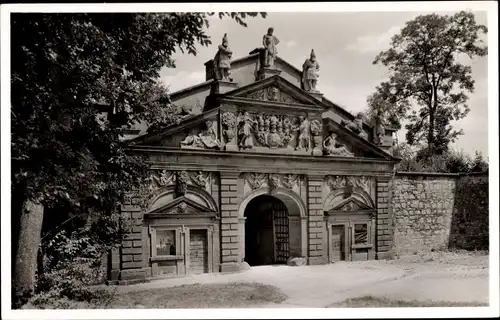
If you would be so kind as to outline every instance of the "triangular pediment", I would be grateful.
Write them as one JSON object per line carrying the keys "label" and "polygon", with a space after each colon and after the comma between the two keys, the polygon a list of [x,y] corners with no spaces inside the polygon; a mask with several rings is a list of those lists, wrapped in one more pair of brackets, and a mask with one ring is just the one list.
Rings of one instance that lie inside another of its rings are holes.
{"label": "triangular pediment", "polygon": [[164,218],[173,217],[215,217],[217,213],[213,210],[192,200],[188,198],[183,196],[176,199],[165,205],[145,213],[145,217],[153,218],[166,217]]}
{"label": "triangular pediment", "polygon": [[315,105],[321,109],[325,109],[321,104],[321,102],[307,92],[299,88],[278,75],[276,75],[271,77],[261,80],[240,88],[228,92],[223,96],[231,98],[240,98],[252,100],[297,105],[306,105],[310,106]]}
{"label": "triangular pediment", "polygon": [[140,145],[161,146],[191,149],[206,149],[221,150],[220,137],[217,129],[218,123],[218,110],[214,109],[195,116],[188,117],[176,125],[169,126],[164,129],[157,132],[148,133],[138,137],[130,141],[130,145]]}
{"label": "triangular pediment", "polygon": [[374,209],[369,206],[358,199],[352,196],[340,202],[337,206],[336,206],[330,210],[329,211],[329,212],[336,211],[336,212],[341,211],[345,212],[358,211],[371,211]]}

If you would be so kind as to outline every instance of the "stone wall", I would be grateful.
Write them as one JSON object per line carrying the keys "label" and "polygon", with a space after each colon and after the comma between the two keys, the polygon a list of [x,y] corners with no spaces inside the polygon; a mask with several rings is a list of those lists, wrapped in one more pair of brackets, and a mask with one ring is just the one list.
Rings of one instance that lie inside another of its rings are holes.
{"label": "stone wall", "polygon": [[454,204],[457,175],[443,174],[411,173],[399,173],[394,177],[392,202],[393,212],[393,254],[398,255],[418,252],[444,249],[448,248],[450,229]]}
{"label": "stone wall", "polygon": [[451,226],[450,239],[450,248],[456,249],[477,250],[488,250],[489,246],[489,203],[488,199],[489,192],[488,173],[471,174],[465,176],[461,176],[457,179],[453,215]]}
{"label": "stone wall", "polygon": [[472,250],[473,249],[488,249],[488,173],[466,175],[452,174],[420,173],[397,173],[394,179],[392,203],[393,213],[393,242],[392,251],[395,255],[452,248]]}

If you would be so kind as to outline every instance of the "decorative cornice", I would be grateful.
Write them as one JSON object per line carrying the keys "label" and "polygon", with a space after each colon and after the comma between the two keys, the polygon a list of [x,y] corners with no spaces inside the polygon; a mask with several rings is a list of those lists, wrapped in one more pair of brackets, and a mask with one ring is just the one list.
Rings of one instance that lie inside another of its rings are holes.
{"label": "decorative cornice", "polygon": [[[284,155],[282,154],[262,153],[238,151],[226,151],[202,149],[182,149],[163,146],[132,145],[126,148],[127,151],[132,152],[157,153],[176,155],[181,155],[212,156],[218,158],[222,157],[241,158],[270,159],[268,160],[283,159]],[[361,163],[392,164],[397,162],[386,159],[374,158],[333,157],[316,156],[305,154],[291,154],[286,156],[287,159],[292,160],[335,163],[336,162]]]}
{"label": "decorative cornice", "polygon": [[246,106],[259,106],[275,108],[279,110],[287,109],[301,111],[309,111],[324,112],[325,110],[321,107],[315,105],[303,104],[294,103],[296,104],[290,104],[282,102],[276,101],[257,100],[241,97],[221,97],[221,103],[236,104]]}

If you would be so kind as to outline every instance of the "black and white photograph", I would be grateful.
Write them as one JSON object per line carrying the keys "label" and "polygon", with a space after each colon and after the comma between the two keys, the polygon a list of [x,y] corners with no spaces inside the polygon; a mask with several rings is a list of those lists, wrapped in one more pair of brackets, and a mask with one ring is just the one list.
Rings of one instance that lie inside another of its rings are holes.
{"label": "black and white photograph", "polygon": [[426,2],[196,3],[5,4],[1,6],[2,319],[242,318],[320,318],[499,317],[498,96],[498,3],[493,1]]}

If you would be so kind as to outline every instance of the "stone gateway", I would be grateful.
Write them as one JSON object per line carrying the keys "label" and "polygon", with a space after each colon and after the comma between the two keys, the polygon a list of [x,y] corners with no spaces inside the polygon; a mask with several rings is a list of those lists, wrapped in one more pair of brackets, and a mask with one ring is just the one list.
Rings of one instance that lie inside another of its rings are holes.
{"label": "stone gateway", "polygon": [[[193,111],[178,124],[147,134],[147,127],[138,127],[142,132],[130,140],[129,153],[146,155],[151,167],[151,184],[147,195],[131,193],[128,202],[122,206],[122,214],[131,219],[133,227],[120,248],[110,254],[109,282],[123,284],[161,277],[178,277],[191,274],[241,271],[253,266],[271,264],[312,265],[354,260],[383,259],[389,256],[391,227],[391,188],[394,166],[399,160],[391,154],[393,129],[378,131],[315,91],[315,61],[307,65],[306,73],[276,56],[277,39],[270,29],[262,41],[265,48],[255,49],[246,57],[229,61],[227,42],[219,47],[217,58],[206,63],[206,81],[171,94],[172,103],[183,110],[200,104],[201,110]],[[139,198],[146,196],[147,207],[139,206]],[[307,79],[306,90],[302,89]]]}

